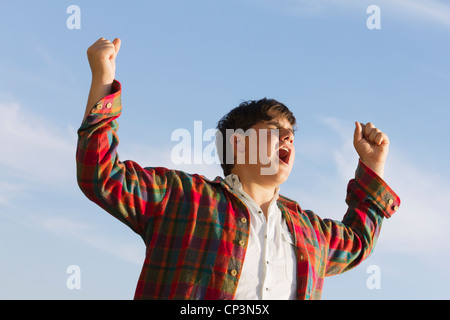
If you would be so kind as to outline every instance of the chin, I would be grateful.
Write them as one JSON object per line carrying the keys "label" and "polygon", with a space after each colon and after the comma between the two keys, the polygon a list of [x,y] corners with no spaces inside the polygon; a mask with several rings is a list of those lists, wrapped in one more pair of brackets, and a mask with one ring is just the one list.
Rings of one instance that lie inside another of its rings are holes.
{"label": "chin", "polygon": [[288,178],[290,174],[290,170],[286,171],[280,172],[276,175],[277,185],[280,185],[286,181],[287,181]]}
{"label": "chin", "polygon": [[[284,165],[280,165],[277,170],[276,173],[269,174],[271,169],[273,169],[272,172],[274,168],[262,168],[261,175],[266,177],[266,181],[271,184],[278,186],[285,182],[288,178],[290,174],[292,168],[289,166]],[[266,174],[263,173],[268,173]]]}

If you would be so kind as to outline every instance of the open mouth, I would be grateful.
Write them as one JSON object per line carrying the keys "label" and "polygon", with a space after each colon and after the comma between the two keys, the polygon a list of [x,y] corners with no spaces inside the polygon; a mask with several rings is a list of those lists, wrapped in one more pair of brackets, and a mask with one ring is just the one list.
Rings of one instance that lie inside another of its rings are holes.
{"label": "open mouth", "polygon": [[289,164],[289,162],[291,151],[289,148],[285,147],[281,147],[278,151],[278,157],[281,161],[281,163],[283,163],[287,165]]}

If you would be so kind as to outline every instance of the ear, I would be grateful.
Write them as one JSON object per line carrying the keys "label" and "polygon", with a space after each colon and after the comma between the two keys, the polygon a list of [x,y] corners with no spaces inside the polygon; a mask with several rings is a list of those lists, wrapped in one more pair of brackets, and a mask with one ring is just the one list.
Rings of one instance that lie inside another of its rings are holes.
{"label": "ear", "polygon": [[237,154],[237,152],[241,153],[245,153],[245,136],[236,132],[232,134],[230,138],[230,143],[233,147],[235,154]]}

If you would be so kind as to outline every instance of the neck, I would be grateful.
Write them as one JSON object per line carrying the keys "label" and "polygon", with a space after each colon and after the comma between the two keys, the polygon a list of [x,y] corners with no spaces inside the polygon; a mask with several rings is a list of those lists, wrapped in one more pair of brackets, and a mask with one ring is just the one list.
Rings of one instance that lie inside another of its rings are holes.
{"label": "neck", "polygon": [[237,171],[232,173],[238,175],[244,191],[252,198],[261,209],[267,218],[268,207],[274,196],[277,186],[263,184],[258,178],[254,178],[250,175],[245,172],[241,172]]}

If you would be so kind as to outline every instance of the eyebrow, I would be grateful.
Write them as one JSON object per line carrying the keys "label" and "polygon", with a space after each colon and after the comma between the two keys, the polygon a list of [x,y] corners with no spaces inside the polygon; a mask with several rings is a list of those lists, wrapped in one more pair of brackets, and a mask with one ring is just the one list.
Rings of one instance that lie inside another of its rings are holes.
{"label": "eyebrow", "polygon": [[276,129],[286,129],[292,133],[294,136],[295,134],[294,129],[292,127],[288,128],[284,128],[281,124],[281,123],[275,120],[273,120],[265,123],[268,125],[272,125],[276,127],[278,128]]}

